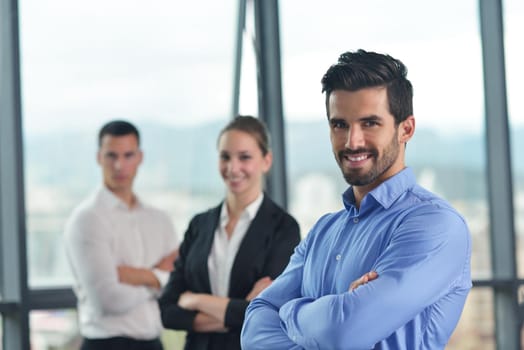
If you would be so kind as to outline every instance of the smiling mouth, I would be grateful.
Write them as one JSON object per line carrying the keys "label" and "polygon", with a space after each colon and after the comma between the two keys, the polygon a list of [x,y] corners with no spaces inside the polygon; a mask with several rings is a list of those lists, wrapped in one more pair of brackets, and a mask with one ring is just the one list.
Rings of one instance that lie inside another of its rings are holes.
{"label": "smiling mouth", "polygon": [[372,150],[363,149],[353,150],[349,150],[345,149],[339,153],[339,158],[341,163],[345,164],[346,167],[355,169],[364,167],[366,164],[376,156],[376,152]]}
{"label": "smiling mouth", "polygon": [[359,162],[369,158],[370,157],[369,153],[368,155],[345,155],[344,158],[352,162]]}

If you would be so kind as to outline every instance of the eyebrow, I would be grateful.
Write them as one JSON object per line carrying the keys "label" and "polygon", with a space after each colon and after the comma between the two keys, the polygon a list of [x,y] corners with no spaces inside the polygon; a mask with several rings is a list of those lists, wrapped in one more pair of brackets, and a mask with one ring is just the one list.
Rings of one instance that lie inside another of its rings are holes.
{"label": "eyebrow", "polygon": [[[359,117],[357,120],[358,121],[377,121],[384,120],[384,117],[382,117],[378,115],[370,115],[368,116]],[[343,122],[347,123],[347,120],[341,117],[333,117],[329,119],[329,123],[338,122]]]}
{"label": "eyebrow", "polygon": [[346,120],[344,118],[334,117],[333,117],[329,119],[329,123],[331,124],[335,122],[344,122],[345,124]]}
{"label": "eyebrow", "polygon": [[368,116],[362,117],[357,120],[361,121],[372,121],[383,120],[384,118],[380,116],[376,115],[372,115]]}

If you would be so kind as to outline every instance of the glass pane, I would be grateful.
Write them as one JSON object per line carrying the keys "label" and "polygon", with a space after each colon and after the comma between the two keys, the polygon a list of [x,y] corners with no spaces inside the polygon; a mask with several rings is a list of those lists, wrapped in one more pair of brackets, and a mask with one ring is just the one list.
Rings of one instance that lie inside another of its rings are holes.
{"label": "glass pane", "polygon": [[258,114],[258,96],[257,73],[255,50],[255,38],[254,3],[251,1],[247,1],[246,8],[245,29],[243,33],[242,57],[241,66],[241,76],[239,96],[239,114],[257,116]]}
{"label": "glass pane", "polygon": [[[77,314],[75,310],[43,310],[41,311],[32,311],[30,314],[30,338],[32,350],[75,350],[80,348],[82,338],[79,332]],[[185,342],[185,333],[180,331],[164,330],[162,334],[161,339],[165,349],[182,349]],[[1,338],[1,328],[0,330],[0,340]],[[0,350],[2,348],[0,343]]]}
{"label": "glass pane", "polygon": [[79,349],[81,339],[78,332],[77,313],[73,310],[55,310],[49,311],[46,310],[42,311],[32,311],[30,314],[30,341],[32,350],[46,350],[50,349],[65,350],[70,350]]}
{"label": "glass pane", "polygon": [[209,0],[182,3],[154,0],[147,3],[99,0],[78,4],[63,0],[42,1],[22,0],[20,6],[21,51],[24,123],[25,172],[28,238],[29,282],[32,287],[68,284],[71,280],[60,240],[65,220],[73,208],[101,182],[100,171],[95,160],[97,129],[109,119],[122,118],[135,122],[141,131],[145,156],[137,181],[137,193],[147,201],[169,212],[181,238],[191,215],[219,202],[222,195],[222,186],[216,167],[215,144],[218,130],[229,117],[231,102],[234,33],[236,22],[236,0],[217,1]]}
{"label": "glass pane", "polygon": [[459,323],[446,347],[446,350],[489,350],[496,349],[494,333],[493,293],[491,288],[476,288],[471,291],[469,295]]}
{"label": "glass pane", "polygon": [[488,234],[489,221],[485,172],[483,90],[481,53],[477,1],[469,0],[458,3],[452,0],[423,4],[415,0],[359,2],[287,0],[280,3],[281,15],[283,79],[288,149],[290,196],[290,209],[300,223],[304,235],[320,215],[342,207],[340,193],[347,187],[332,156],[325,113],[324,96],[321,92],[320,78],[342,52],[359,48],[387,53],[402,60],[408,67],[408,76],[414,87],[414,109],[417,122],[417,130],[407,149],[407,164],[413,168],[420,183],[448,200],[466,217],[472,233],[474,250],[472,259],[473,279],[491,277]]}
{"label": "glass pane", "polygon": [[514,193],[514,212],[517,247],[518,274],[519,278],[524,278],[524,166],[524,158],[521,153],[524,148],[524,102],[522,98],[521,78],[524,76],[524,69],[521,62],[524,60],[524,49],[521,43],[520,35],[524,29],[524,2],[517,0],[506,0],[504,4],[506,63],[506,72],[508,91],[508,108],[510,121],[511,139],[512,164]]}

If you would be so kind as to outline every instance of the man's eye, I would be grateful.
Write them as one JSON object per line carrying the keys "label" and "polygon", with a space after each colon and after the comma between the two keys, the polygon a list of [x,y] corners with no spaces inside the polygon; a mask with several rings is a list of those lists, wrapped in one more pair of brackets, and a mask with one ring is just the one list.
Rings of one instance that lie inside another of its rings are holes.
{"label": "man's eye", "polygon": [[244,161],[247,160],[251,159],[251,156],[249,155],[240,155],[239,159]]}
{"label": "man's eye", "polygon": [[372,127],[374,126],[379,124],[375,121],[365,121],[364,124],[365,127]]}
{"label": "man's eye", "polygon": [[221,160],[226,161],[230,159],[229,155],[225,154],[221,154],[220,157]]}
{"label": "man's eye", "polygon": [[333,121],[331,124],[333,129],[343,129],[347,128],[347,126],[345,122],[339,121]]}

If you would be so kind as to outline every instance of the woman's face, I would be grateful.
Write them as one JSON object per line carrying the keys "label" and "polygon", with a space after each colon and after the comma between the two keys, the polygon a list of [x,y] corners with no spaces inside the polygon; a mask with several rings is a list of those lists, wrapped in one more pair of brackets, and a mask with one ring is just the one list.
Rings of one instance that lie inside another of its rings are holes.
{"label": "woman's face", "polygon": [[270,152],[264,156],[254,137],[247,132],[236,130],[230,130],[225,132],[221,135],[218,143],[219,161],[219,171],[228,189],[229,193],[238,196],[256,197],[262,189],[262,183],[263,175],[271,168],[272,157]]}

